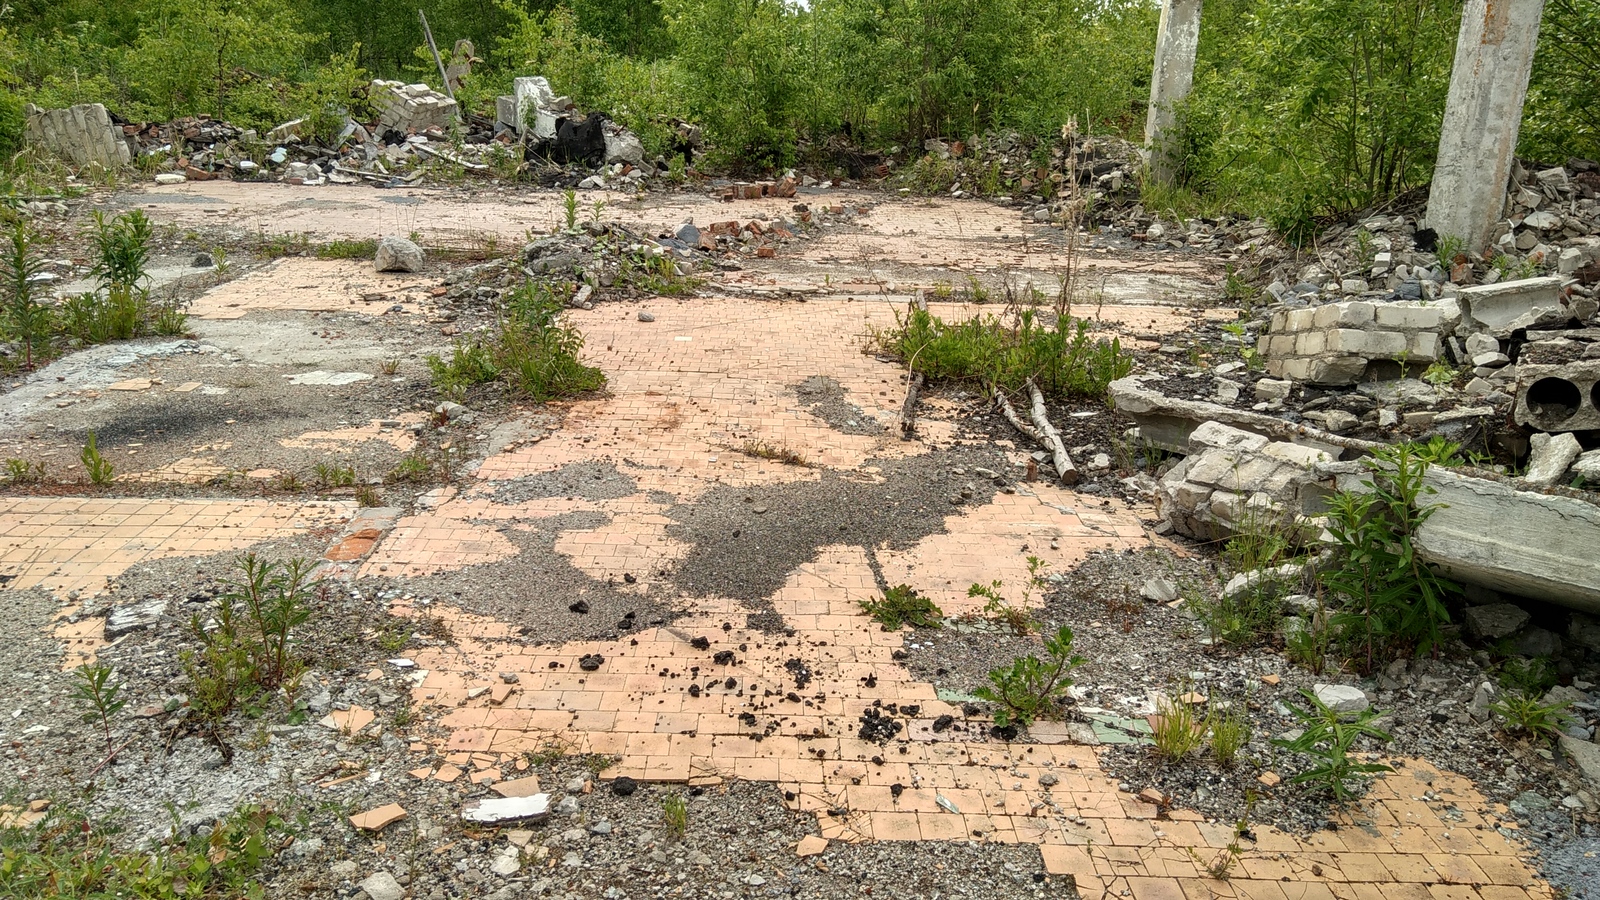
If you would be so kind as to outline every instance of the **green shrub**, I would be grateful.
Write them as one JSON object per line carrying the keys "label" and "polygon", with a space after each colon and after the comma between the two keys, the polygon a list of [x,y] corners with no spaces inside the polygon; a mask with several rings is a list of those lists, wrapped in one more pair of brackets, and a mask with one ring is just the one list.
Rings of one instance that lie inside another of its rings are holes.
{"label": "green shrub", "polygon": [[889,631],[896,631],[906,624],[924,628],[939,628],[941,623],[942,612],[931,600],[919,594],[908,585],[902,584],[887,590],[882,600],[870,600],[860,601],[860,605],[868,615],[877,620]]}
{"label": "green shrub", "polygon": [[991,315],[977,316],[961,323],[947,324],[926,310],[914,309],[891,330],[878,336],[881,344],[931,381],[967,382],[1017,391],[1030,376],[1047,395],[1103,400],[1110,382],[1132,372],[1132,357],[1122,351],[1119,340],[1090,339],[1087,322],[1066,317],[1054,328],[1043,323],[1032,309],[1021,310],[1010,325]]}
{"label": "green shrub", "polygon": [[9,90],[0,87],[0,159],[9,159],[23,148],[25,126],[24,105],[22,99]]}
{"label": "green shrub", "polygon": [[1422,483],[1428,467],[1427,452],[1405,444],[1388,447],[1366,461],[1372,477],[1361,483],[1366,490],[1341,492],[1328,501],[1327,528],[1333,539],[1334,561],[1320,572],[1323,586],[1344,600],[1331,622],[1364,671],[1372,671],[1384,656],[1407,650],[1425,653],[1440,645],[1442,627],[1451,621],[1444,597],[1455,586],[1427,566],[1417,555],[1413,544],[1417,532],[1437,508],[1420,501],[1434,490]]}
{"label": "green shrub", "polygon": [[1164,695],[1158,698],[1153,719],[1152,737],[1157,755],[1169,761],[1180,761],[1201,747],[1205,739],[1205,730],[1192,705],[1182,698],[1190,692],[1189,685],[1183,685],[1179,690],[1180,698],[1175,700]]}
{"label": "green shrub", "polygon": [[1061,626],[1055,635],[1045,637],[1044,643],[1047,659],[1043,661],[1031,654],[1015,660],[1009,667],[991,670],[988,674],[990,685],[977,688],[973,694],[979,698],[1000,705],[995,714],[996,726],[1006,728],[1015,725],[1027,726],[1037,719],[1058,716],[1072,683],[1069,673],[1086,661],[1073,653],[1074,634],[1068,626]]}
{"label": "green shrub", "polygon": [[44,270],[35,250],[36,239],[25,223],[18,222],[11,229],[8,242],[0,253],[0,274],[5,292],[4,305],[0,319],[0,333],[19,342],[24,350],[24,365],[31,370],[34,366],[35,354],[47,349],[52,325],[51,308],[37,298],[34,277]]}
{"label": "green shrub", "polygon": [[1508,692],[1503,699],[1491,704],[1490,708],[1500,719],[1504,730],[1509,734],[1526,737],[1537,742],[1552,742],[1561,734],[1564,727],[1577,721],[1566,703],[1543,703],[1537,696],[1518,692]]}

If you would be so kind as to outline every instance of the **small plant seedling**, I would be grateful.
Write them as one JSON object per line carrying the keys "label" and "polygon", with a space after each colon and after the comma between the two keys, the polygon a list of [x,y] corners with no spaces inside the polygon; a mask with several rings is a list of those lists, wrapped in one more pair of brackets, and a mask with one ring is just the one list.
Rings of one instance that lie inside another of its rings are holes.
{"label": "small plant seedling", "polygon": [[378,492],[372,485],[362,485],[355,490],[355,497],[359,507],[374,508],[384,505]]}
{"label": "small plant seedling", "polygon": [[919,594],[907,584],[901,584],[886,590],[883,600],[861,601],[861,605],[868,615],[880,622],[886,631],[897,631],[905,624],[926,628],[939,628],[943,612],[929,599]]}
{"label": "small plant seedling", "polygon": [[1016,725],[1029,726],[1036,719],[1057,713],[1072,683],[1070,672],[1086,661],[1073,653],[1074,634],[1068,626],[1061,626],[1055,635],[1046,637],[1044,642],[1047,659],[1042,661],[1032,654],[1015,660],[1009,667],[992,670],[988,674],[990,686],[979,687],[974,693],[979,698],[1002,706],[995,713],[995,724],[1002,729]]}
{"label": "small plant seedling", "polygon": [[413,483],[427,480],[431,472],[431,467],[426,457],[419,453],[415,452],[405,455],[388,475],[386,480],[392,483]]}
{"label": "small plant seedling", "polygon": [[4,461],[6,479],[13,484],[38,483],[44,480],[46,472],[45,464],[41,461],[31,463],[27,460],[18,458],[9,458]]}
{"label": "small plant seedling", "polygon": [[1217,764],[1224,768],[1231,768],[1235,763],[1238,753],[1249,742],[1251,730],[1243,702],[1219,701],[1214,698],[1205,720],[1204,726],[1209,735],[1209,742],[1212,755]]}
{"label": "small plant seedling", "polygon": [[575,190],[567,189],[563,195],[563,207],[565,218],[565,227],[567,231],[575,231],[577,226],[579,204]]}
{"label": "small plant seedling", "polygon": [[1509,734],[1525,737],[1536,743],[1544,743],[1553,741],[1560,736],[1564,727],[1576,721],[1566,703],[1543,703],[1537,696],[1511,690],[1502,700],[1491,703],[1490,708],[1501,720],[1502,729]]}
{"label": "small plant seedling", "polygon": [[126,700],[120,696],[122,685],[112,681],[113,669],[103,664],[79,667],[75,673],[78,682],[73,687],[73,696],[87,709],[82,718],[86,722],[99,722],[106,742],[108,756],[116,750],[110,727],[110,719],[125,706]]}
{"label": "small plant seedling", "polygon": [[97,446],[97,438],[95,432],[89,431],[85,445],[80,454],[80,458],[92,484],[99,486],[108,484],[114,479],[115,469],[114,465],[103,457]]}
{"label": "small plant seedling", "polygon": [[339,466],[319,462],[313,467],[318,486],[337,488],[354,486],[356,476],[353,467]]}
{"label": "small plant seedling", "polygon": [[681,841],[686,835],[688,824],[688,814],[686,801],[682,795],[676,792],[671,792],[664,797],[662,803],[664,824],[668,835],[671,839]]}
{"label": "small plant seedling", "polygon": [[1290,783],[1313,783],[1323,788],[1340,803],[1355,796],[1350,783],[1359,775],[1392,771],[1391,766],[1375,763],[1359,763],[1351,760],[1348,755],[1358,739],[1369,736],[1387,744],[1393,738],[1372,723],[1380,714],[1376,709],[1368,709],[1348,719],[1327,706],[1310,689],[1301,689],[1308,704],[1305,708],[1286,701],[1287,706],[1302,728],[1302,735],[1292,740],[1274,739],[1274,745],[1312,758],[1313,763],[1310,769],[1290,779]]}

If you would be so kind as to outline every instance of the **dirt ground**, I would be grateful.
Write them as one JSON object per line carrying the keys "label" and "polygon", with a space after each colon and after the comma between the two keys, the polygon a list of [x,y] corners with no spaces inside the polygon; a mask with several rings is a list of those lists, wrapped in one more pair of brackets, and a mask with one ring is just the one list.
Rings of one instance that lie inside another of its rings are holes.
{"label": "dirt ground", "polygon": [[[1052,406],[1079,464],[1107,457],[1076,489],[1029,478],[1031,452],[982,399],[952,387],[925,395],[915,440],[900,439],[904,367],[874,352],[873,336],[926,291],[947,319],[982,312],[971,289],[1031,285],[1053,296],[1068,262],[1063,232],[986,202],[807,189],[798,199],[720,202],[698,194],[584,195],[586,214],[650,235],[727,220],[784,220],[797,202],[842,211],[765,257],[721,258],[694,295],[614,298],[567,312],[608,384],[599,395],[541,405],[484,401],[456,419],[439,414],[426,363],[487,309],[459,292],[456,274],[559,227],[562,195],[533,189],[390,190],[214,182],[122,191],[99,200],[106,209],[142,209],[157,222],[163,286],[191,297],[189,336],[95,347],[0,382],[0,457],[43,462],[51,481],[0,487],[0,687],[4,793],[13,810],[79,808],[122,825],[131,842],[202,827],[242,803],[271,804],[298,824],[261,876],[267,896],[371,897],[363,882],[385,871],[412,897],[840,896],[1312,900],[1516,900],[1592,896],[1600,866],[1573,836],[1544,837],[1545,819],[1507,807],[1526,782],[1414,735],[1396,768],[1345,809],[1302,801],[1261,731],[1248,764],[1228,773],[1162,770],[1104,726],[1147,716],[1148,692],[1184,682],[1258,698],[1264,723],[1302,681],[1277,651],[1218,658],[1182,613],[1138,596],[1155,575],[1215,588],[1211,552],[1159,537],[1121,421],[1098,403]],[[241,721],[225,754],[184,716],[186,627],[223,589],[241,552],[318,560],[324,585],[301,639],[313,662],[296,716]],[[1227,258],[1091,243],[1079,264],[1078,314],[1149,364],[1235,312],[1220,305]],[[988,622],[968,586],[995,584],[1011,603],[1080,633],[1079,717],[1000,735],[971,693],[987,670],[1039,646]],[[67,696],[73,668],[96,659],[113,665],[131,700],[113,728],[126,747],[109,766]],[[436,251],[419,274],[375,274],[369,261],[269,255],[262,248],[410,234]],[[902,583],[934,601],[951,620],[942,630],[883,631],[859,605]],[[460,819],[468,802],[538,787],[560,807],[536,826],[480,827]],[[91,431],[117,475],[105,488],[86,484],[78,453]],[[405,817],[372,830],[349,817],[391,804]],[[668,797],[686,797],[688,827],[679,835],[662,816]],[[81,259],[53,266],[63,282],[84,276]],[[790,451],[790,463],[744,452],[753,445]]]}

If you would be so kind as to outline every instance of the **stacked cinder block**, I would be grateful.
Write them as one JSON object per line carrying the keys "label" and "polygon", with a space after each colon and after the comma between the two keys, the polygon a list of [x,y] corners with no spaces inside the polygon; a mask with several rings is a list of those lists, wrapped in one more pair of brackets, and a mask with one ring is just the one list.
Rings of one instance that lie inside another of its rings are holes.
{"label": "stacked cinder block", "polygon": [[1316,481],[1315,466],[1333,460],[1329,453],[1302,445],[1271,441],[1264,437],[1215,422],[1205,422],[1193,431],[1189,439],[1188,456],[1163,477],[1156,498],[1157,512],[1181,534],[1206,541],[1223,539],[1247,526],[1292,529],[1303,516],[1318,514],[1327,491]]}
{"label": "stacked cinder block", "polygon": [[423,84],[407,84],[397,81],[376,80],[371,83],[370,100],[379,112],[378,130],[380,134],[391,129],[402,133],[419,132],[431,127],[447,129],[455,122],[457,105],[455,101]]}
{"label": "stacked cinder block", "polygon": [[1313,307],[1279,310],[1272,315],[1269,331],[1259,339],[1258,348],[1272,376],[1320,385],[1350,385],[1366,379],[1376,363],[1381,364],[1380,375],[1393,378],[1412,365],[1428,366],[1438,358],[1440,351],[1440,331],[1445,319],[1445,310],[1427,303],[1377,303],[1355,300]]}

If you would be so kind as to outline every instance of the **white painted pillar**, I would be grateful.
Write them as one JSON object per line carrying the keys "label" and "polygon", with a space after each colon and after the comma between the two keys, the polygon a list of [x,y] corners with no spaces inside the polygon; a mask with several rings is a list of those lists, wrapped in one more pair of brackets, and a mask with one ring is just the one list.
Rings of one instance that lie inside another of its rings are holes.
{"label": "white painted pillar", "polygon": [[1157,181],[1170,184],[1174,180],[1180,163],[1175,106],[1189,94],[1192,85],[1200,28],[1202,0],[1163,0],[1157,38],[1145,135],[1145,144],[1150,153],[1150,173]]}
{"label": "white painted pillar", "polygon": [[1467,0],[1459,33],[1425,223],[1440,235],[1461,238],[1469,251],[1481,252],[1487,248],[1495,222],[1501,217],[1519,133],[1523,108],[1545,0]]}

